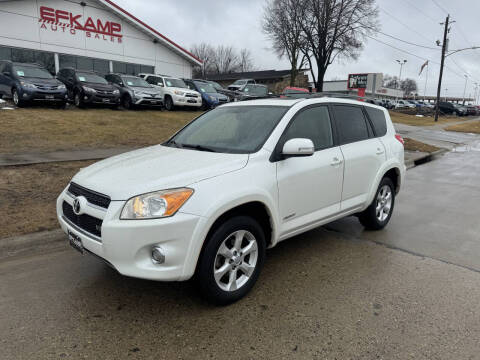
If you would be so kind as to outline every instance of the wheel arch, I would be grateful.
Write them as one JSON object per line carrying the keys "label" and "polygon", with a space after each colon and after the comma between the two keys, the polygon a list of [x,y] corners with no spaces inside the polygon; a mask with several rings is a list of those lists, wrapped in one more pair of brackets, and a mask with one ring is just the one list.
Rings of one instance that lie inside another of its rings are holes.
{"label": "wheel arch", "polygon": [[382,179],[387,176],[391,179],[394,184],[395,188],[395,193],[398,194],[401,188],[403,181],[403,173],[401,169],[401,164],[394,162],[389,162],[384,165],[379,171],[371,188],[369,194],[365,207],[368,207],[373,200],[378,187]]}

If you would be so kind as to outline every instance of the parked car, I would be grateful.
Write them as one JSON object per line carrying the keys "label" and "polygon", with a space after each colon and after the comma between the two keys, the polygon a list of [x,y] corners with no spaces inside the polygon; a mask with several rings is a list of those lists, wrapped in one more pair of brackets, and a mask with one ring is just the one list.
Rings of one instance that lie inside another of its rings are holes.
{"label": "parked car", "polygon": [[461,105],[448,102],[439,102],[439,110],[445,114],[454,114],[458,116],[463,116],[467,115],[467,109],[462,106]]}
{"label": "parked car", "polygon": [[421,100],[419,100],[416,102],[420,104],[424,107],[429,109],[433,109],[435,106],[435,105],[429,102]]}
{"label": "parked car", "polygon": [[229,90],[224,88],[218,83],[214,81],[207,80],[203,80],[209,82],[215,89],[218,93],[222,94],[228,97],[229,101],[233,101],[235,97],[235,91]]}
{"label": "parked car", "polygon": [[113,108],[117,108],[120,101],[120,91],[115,87],[107,82],[107,80],[96,73],[91,71],[79,70],[72,68],[62,68],[57,75],[57,79],[64,83],[68,92],[69,99],[72,100],[77,107],[82,108],[88,105],[95,104],[100,104],[107,105]]}
{"label": "parked car", "polygon": [[248,84],[240,90],[235,93],[237,93],[235,101],[240,101],[269,98],[274,95],[268,90],[267,86],[258,84]]}
{"label": "parked car", "polygon": [[387,109],[394,109],[395,105],[393,101],[386,99],[381,99],[381,106]]}
{"label": "parked car", "polygon": [[398,100],[396,103],[395,107],[396,109],[409,108],[416,108],[416,105],[411,103],[406,100]]}
{"label": "parked car", "polygon": [[65,85],[56,79],[42,66],[35,64],[30,64],[7,61],[0,61],[0,99],[3,97],[11,97],[15,105],[20,107],[32,101],[40,101],[53,102],[60,107],[64,107],[67,100],[67,93]]}
{"label": "parked car", "polygon": [[154,106],[163,107],[163,96],[160,90],[149,84],[142,78],[134,76],[121,74],[109,74],[104,77],[120,91],[121,103],[125,109],[130,109],[139,106]]}
{"label": "parked car", "polygon": [[122,275],[160,281],[183,281],[195,277],[200,289],[209,300],[219,304],[231,303],[246,295],[259,277],[267,249],[275,246],[281,241],[343,217],[355,214],[367,229],[380,230],[387,225],[393,213],[396,197],[402,186],[405,173],[403,139],[395,133],[388,111],[380,107],[356,101],[331,98],[309,99],[270,99],[227,104],[202,114],[163,144],[122,154],[81,169],[57,199],[58,219],[72,246],[83,253],[91,253],[104,260]]}
{"label": "parked car", "polygon": [[200,93],[202,97],[202,101],[204,110],[211,109],[223,104],[227,103],[229,100],[227,96],[217,92],[213,85],[206,81],[202,80],[197,80],[183,79],[188,88],[192,90],[196,91]]}
{"label": "parked car", "polygon": [[237,80],[232,84],[228,86],[228,90],[237,91],[242,90],[246,85],[255,84],[257,84],[256,83],[254,79],[241,79]]}
{"label": "parked car", "polygon": [[280,96],[282,98],[304,98],[309,96],[312,94],[309,90],[305,88],[295,87],[287,86],[289,87],[285,87]]}
{"label": "parked car", "polygon": [[478,110],[475,106],[471,105],[467,105],[469,106],[466,106],[467,110],[467,115],[472,115],[474,116],[478,114]]}
{"label": "parked car", "polygon": [[177,107],[192,107],[198,109],[202,107],[202,96],[196,91],[190,90],[182,79],[172,77],[164,75],[146,74],[143,73],[138,75],[143,78],[148,83],[156,87],[162,93],[164,105],[167,110],[172,111]]}

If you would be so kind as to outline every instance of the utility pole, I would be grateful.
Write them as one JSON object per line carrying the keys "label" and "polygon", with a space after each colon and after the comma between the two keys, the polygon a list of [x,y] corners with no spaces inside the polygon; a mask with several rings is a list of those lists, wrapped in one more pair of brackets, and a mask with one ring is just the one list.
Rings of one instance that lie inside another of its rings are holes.
{"label": "utility pole", "polygon": [[[400,63],[400,68],[399,77],[397,83],[397,91],[400,86],[401,78],[402,74],[402,70],[403,66],[407,63],[407,60],[403,60],[403,62],[399,60],[396,60],[399,65]],[[398,101],[398,95],[396,100]]]}
{"label": "utility pole", "polygon": [[465,105],[465,101],[466,89],[467,85],[468,77],[467,75],[464,75],[465,79],[465,83],[463,95],[463,100],[462,105]]}
{"label": "utility pole", "polygon": [[448,15],[444,24],[445,25],[444,32],[444,36],[442,46],[442,50],[441,61],[439,78],[437,92],[437,100],[435,108],[435,122],[439,121],[438,120],[439,114],[439,103],[441,100],[441,89],[443,73],[447,43],[448,42],[447,37],[449,29],[449,20],[450,16]]}

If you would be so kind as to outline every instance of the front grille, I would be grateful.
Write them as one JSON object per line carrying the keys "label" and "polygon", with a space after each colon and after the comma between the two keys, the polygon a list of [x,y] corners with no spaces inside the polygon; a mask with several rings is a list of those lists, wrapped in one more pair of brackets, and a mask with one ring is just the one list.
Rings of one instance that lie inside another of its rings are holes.
{"label": "front grille", "polygon": [[98,237],[101,237],[101,232],[102,220],[91,216],[86,214],[78,215],[75,214],[71,205],[64,201],[62,206],[63,214],[68,220],[83,230]]}
{"label": "front grille", "polygon": [[96,90],[96,93],[99,95],[113,95],[113,91],[103,90]]}
{"label": "front grille", "polygon": [[198,98],[198,96],[199,95],[195,94],[188,93],[184,96],[194,98]]}
{"label": "front grille", "polygon": [[58,86],[43,85],[35,84],[36,87],[41,90],[57,90],[58,88]]}
{"label": "front grille", "polygon": [[75,196],[84,196],[87,200],[90,203],[106,209],[109,207],[111,201],[109,197],[103,194],[98,193],[80,186],[72,182],[68,188],[68,192]]}
{"label": "front grille", "polygon": [[223,102],[226,103],[227,101],[228,100],[224,98],[220,98],[219,101],[219,102]]}

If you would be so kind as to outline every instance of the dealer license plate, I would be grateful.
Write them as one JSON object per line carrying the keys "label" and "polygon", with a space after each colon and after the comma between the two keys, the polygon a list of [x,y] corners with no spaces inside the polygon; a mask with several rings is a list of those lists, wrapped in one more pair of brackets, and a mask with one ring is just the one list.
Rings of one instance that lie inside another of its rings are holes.
{"label": "dealer license plate", "polygon": [[84,248],[82,243],[81,238],[69,231],[68,230],[68,235],[69,243],[73,248],[83,254],[84,254]]}
{"label": "dealer license plate", "polygon": [[54,95],[45,95],[45,99],[54,99]]}
{"label": "dealer license plate", "polygon": [[110,101],[111,100],[107,98],[103,98],[102,101],[105,103],[109,103]]}

